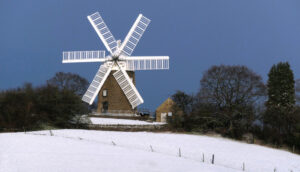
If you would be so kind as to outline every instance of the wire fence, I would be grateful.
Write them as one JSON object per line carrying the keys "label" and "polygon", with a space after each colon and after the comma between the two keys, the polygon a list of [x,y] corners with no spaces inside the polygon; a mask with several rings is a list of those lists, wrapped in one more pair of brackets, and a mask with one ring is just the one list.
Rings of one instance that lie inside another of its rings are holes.
{"label": "wire fence", "polygon": [[[200,163],[204,163],[218,166],[236,170],[243,171],[250,171],[247,167],[245,162],[233,163],[236,164],[241,164],[239,165],[231,165],[223,163],[224,159],[218,159],[218,155],[214,153],[211,153],[203,152],[197,157],[190,156],[188,152],[185,152],[184,148],[180,147],[177,148],[179,149],[172,151],[174,152],[164,150],[163,148],[159,146],[149,145],[140,146],[132,145],[121,144],[117,142],[114,140],[103,140],[103,141],[85,138],[79,137],[74,137],[57,134],[51,130],[50,129],[48,133],[40,133],[28,132],[24,134],[26,134],[37,135],[55,137],[60,137],[75,140],[85,141],[91,143],[101,144],[106,145],[115,146],[119,147],[132,149],[161,154],[168,156],[176,157],[195,161]],[[277,171],[277,170],[276,166],[272,169],[268,169],[271,171]],[[293,170],[288,170],[288,172],[293,172]]]}

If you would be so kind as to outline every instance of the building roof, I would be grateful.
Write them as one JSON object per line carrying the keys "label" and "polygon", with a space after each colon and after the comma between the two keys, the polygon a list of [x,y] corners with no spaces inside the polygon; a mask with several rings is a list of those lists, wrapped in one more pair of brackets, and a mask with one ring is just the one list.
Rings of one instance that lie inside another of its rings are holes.
{"label": "building roof", "polygon": [[170,97],[164,101],[156,110],[157,111],[164,111],[165,110],[170,111],[171,108],[174,103],[174,102]]}

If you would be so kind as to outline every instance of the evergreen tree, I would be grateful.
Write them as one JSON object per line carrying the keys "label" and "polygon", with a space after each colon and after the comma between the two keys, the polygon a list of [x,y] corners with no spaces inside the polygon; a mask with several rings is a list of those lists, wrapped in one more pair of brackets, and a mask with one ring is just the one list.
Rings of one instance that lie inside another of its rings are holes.
{"label": "evergreen tree", "polygon": [[298,104],[299,106],[300,104],[300,79],[297,79],[296,82],[295,86],[297,87],[295,89],[296,93],[296,101]]}
{"label": "evergreen tree", "polygon": [[281,140],[281,136],[284,134],[287,134],[291,132],[294,120],[295,95],[295,90],[294,85],[295,83],[293,73],[288,62],[281,62],[272,66],[268,75],[269,79],[267,84],[268,98],[266,105],[267,109],[263,119],[264,121],[265,127],[270,126],[274,135],[274,138],[277,138]]}

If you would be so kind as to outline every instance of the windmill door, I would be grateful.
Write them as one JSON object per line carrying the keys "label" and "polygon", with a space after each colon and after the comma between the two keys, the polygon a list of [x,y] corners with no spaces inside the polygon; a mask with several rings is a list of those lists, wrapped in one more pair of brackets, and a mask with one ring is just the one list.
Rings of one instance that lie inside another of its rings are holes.
{"label": "windmill door", "polygon": [[108,102],[106,101],[105,100],[102,104],[102,111],[103,113],[107,113],[108,109]]}

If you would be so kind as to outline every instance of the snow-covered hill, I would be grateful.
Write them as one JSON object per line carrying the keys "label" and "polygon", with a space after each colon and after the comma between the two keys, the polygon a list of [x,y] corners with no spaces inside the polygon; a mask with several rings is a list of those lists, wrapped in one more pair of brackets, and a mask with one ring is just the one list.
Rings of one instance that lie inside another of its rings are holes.
{"label": "snow-covered hill", "polygon": [[[50,136],[50,131],[43,131],[27,133],[4,133],[0,134],[0,172],[28,171],[33,172],[74,172],[78,171],[101,172],[128,172],[153,172],[183,172],[210,171],[214,172],[227,171],[242,171],[243,162],[245,165],[245,170],[254,172],[267,171],[273,172],[275,167],[277,172],[290,171],[296,172],[300,170],[300,156],[285,151],[268,148],[256,145],[247,144],[222,138],[218,138],[183,134],[161,133],[139,132],[122,132],[102,131],[80,130],[52,130],[53,136]],[[215,165],[210,164],[211,159],[213,153],[215,156]],[[178,157],[179,149],[180,148],[182,157]]]}

